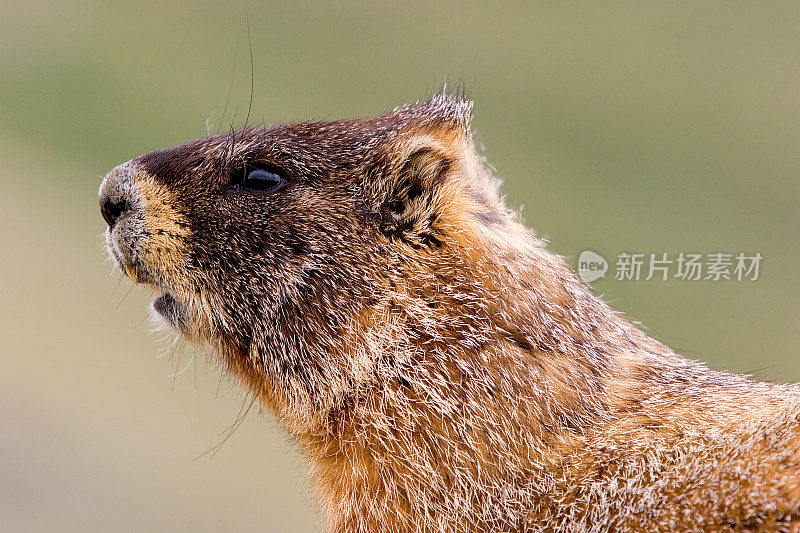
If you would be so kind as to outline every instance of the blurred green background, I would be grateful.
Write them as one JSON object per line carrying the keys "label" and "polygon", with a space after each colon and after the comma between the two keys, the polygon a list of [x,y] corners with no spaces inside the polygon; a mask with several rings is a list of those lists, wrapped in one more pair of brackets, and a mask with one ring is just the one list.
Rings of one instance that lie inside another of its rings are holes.
{"label": "blurred green background", "polygon": [[96,193],[101,177],[113,166],[139,154],[201,136],[244,119],[251,91],[246,20],[251,28],[255,87],[251,123],[374,115],[427,95],[446,80],[465,84],[476,101],[474,126],[513,206],[524,206],[525,220],[572,262],[587,247],[612,260],[618,252],[761,252],[764,258],[758,282],[615,281],[612,276],[593,285],[605,298],[648,326],[650,333],[689,356],[719,367],[786,382],[800,379],[798,301],[800,161],[800,7],[793,2],[637,3],[387,3],[37,2],[5,0],[0,6],[0,230],[2,237],[0,307],[0,531],[158,531],[185,532],[316,531],[320,523],[299,458],[269,415],[252,412],[214,457],[194,458],[221,442],[240,409],[243,395],[220,377],[205,355],[149,334],[145,319],[148,294],[121,278],[104,258]]}

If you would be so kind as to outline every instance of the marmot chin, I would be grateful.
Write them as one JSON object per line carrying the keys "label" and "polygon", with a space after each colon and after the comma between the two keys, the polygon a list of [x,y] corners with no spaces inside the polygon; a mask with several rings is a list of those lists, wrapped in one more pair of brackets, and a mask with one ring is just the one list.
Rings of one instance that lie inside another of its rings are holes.
{"label": "marmot chin", "polygon": [[796,387],[757,382],[688,361],[633,326],[583,285],[560,257],[548,251],[504,204],[495,179],[474,147],[470,127],[471,101],[444,91],[423,103],[400,107],[376,118],[277,125],[216,135],[140,156],[111,170],[99,188],[108,252],[128,277],[155,289],[154,312],[178,334],[209,349],[224,368],[272,412],[303,450],[331,532],[646,531],[800,531],[800,391]]}

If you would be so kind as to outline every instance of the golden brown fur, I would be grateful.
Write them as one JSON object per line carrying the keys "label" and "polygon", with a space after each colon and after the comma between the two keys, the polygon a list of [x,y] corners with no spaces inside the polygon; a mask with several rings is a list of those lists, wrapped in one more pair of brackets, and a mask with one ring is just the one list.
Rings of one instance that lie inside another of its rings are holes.
{"label": "golden brown fur", "polygon": [[[469,126],[470,103],[443,93],[424,103],[396,109],[378,118],[324,123],[290,124],[211,137],[134,159],[110,172],[101,189],[110,255],[134,280],[152,285],[164,296],[153,304],[165,322],[185,336],[210,348],[222,366],[269,407],[305,453],[331,532],[604,531],[793,531],[800,528],[800,395],[794,387],[755,382],[683,359],[630,324],[598,298],[505,207],[494,179],[473,147]],[[241,174],[255,164],[279,171],[287,184],[273,193],[250,192],[241,182]]]}

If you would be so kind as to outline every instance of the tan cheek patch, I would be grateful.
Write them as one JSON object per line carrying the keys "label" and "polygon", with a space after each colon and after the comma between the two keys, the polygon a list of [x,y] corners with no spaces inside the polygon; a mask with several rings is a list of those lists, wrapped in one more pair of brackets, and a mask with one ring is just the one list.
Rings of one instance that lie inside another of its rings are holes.
{"label": "tan cheek patch", "polygon": [[144,248],[144,261],[150,269],[160,273],[178,285],[186,284],[185,266],[189,251],[190,224],[187,216],[174,207],[179,204],[175,195],[153,179],[150,175],[138,172],[135,177],[144,212],[144,227],[147,232],[147,239]]}

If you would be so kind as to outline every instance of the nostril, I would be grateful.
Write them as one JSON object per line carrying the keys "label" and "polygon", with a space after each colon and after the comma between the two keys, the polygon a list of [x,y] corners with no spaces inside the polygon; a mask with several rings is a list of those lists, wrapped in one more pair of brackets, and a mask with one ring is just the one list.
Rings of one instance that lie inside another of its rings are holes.
{"label": "nostril", "polygon": [[126,200],[113,201],[110,197],[106,196],[100,199],[100,208],[101,214],[109,226],[109,227],[113,227],[116,222],[127,209],[128,208]]}

